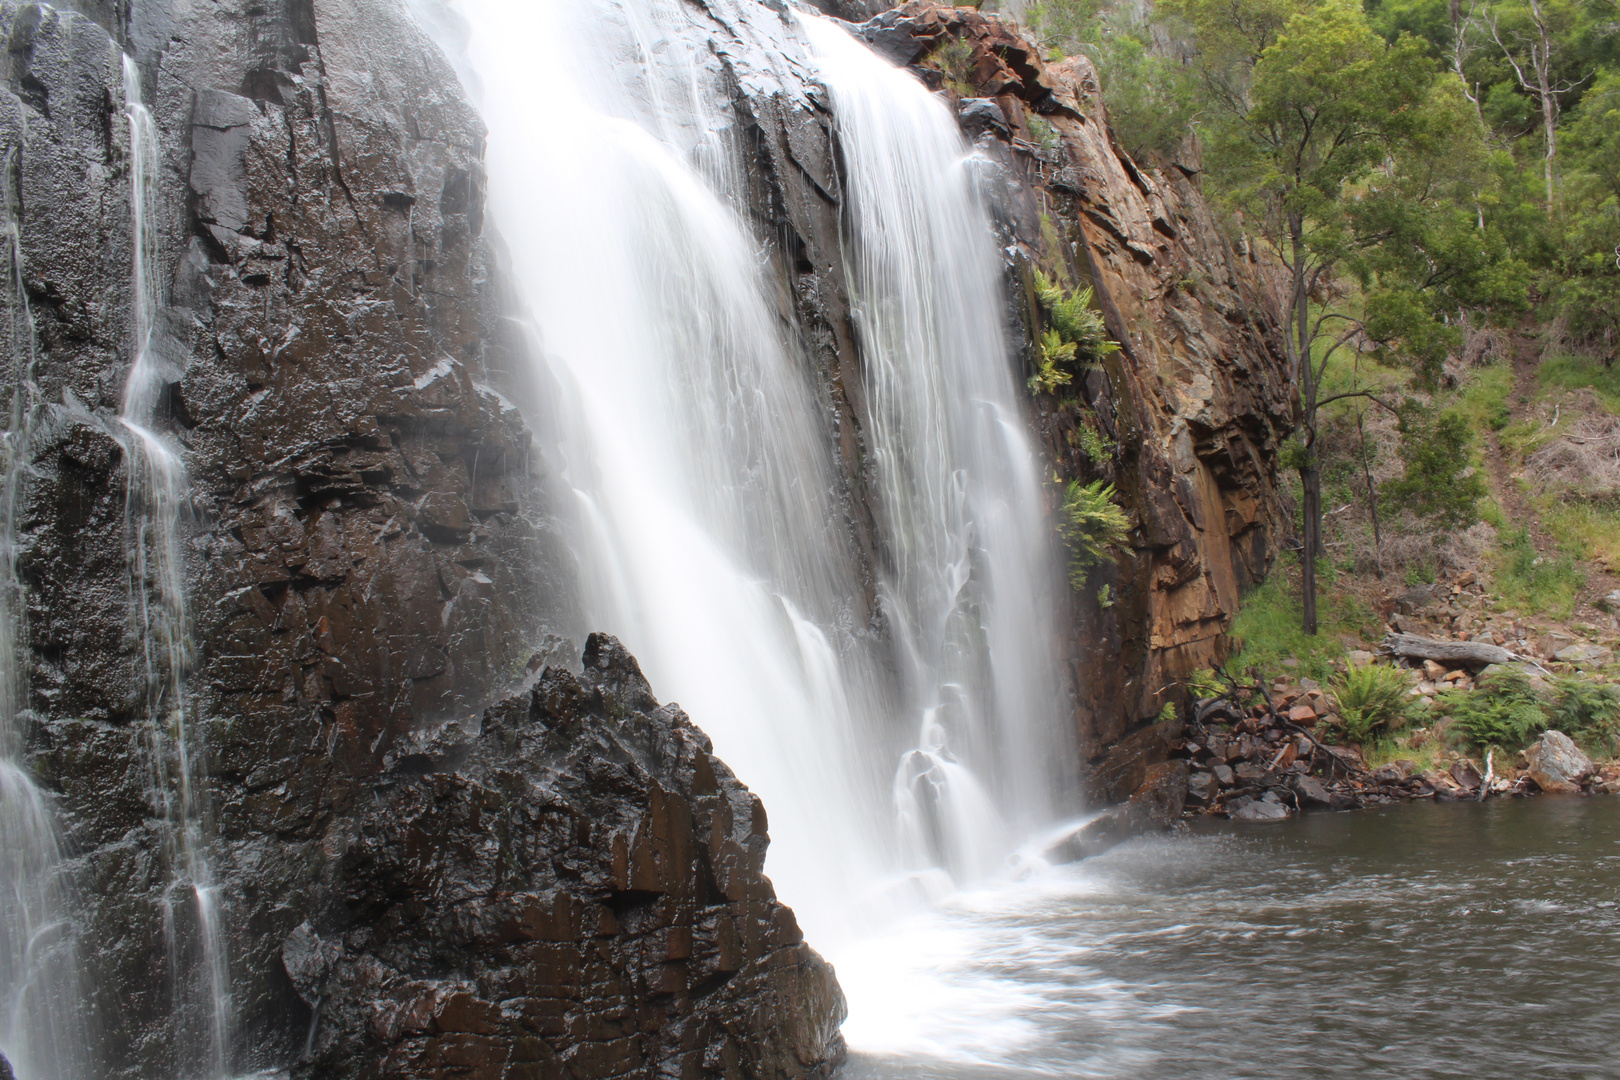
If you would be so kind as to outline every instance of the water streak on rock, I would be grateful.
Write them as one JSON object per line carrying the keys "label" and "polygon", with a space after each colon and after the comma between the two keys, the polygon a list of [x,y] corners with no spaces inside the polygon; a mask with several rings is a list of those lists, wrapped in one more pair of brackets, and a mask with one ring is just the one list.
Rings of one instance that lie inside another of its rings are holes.
{"label": "water streak on rock", "polygon": [[176,351],[160,326],[155,210],[159,178],[157,129],[142,99],[140,67],[127,56],[124,63],[125,112],[130,140],[133,299],[130,323],[133,361],[126,382],[120,420],[126,436],[121,439],[129,469],[126,520],[132,632],[142,651],[152,800],[161,822],[162,857],[170,879],[162,901],[171,993],[184,1035],[198,1041],[201,1075],[217,1077],[226,1075],[232,1024],[228,961],[219,923],[218,894],[207,856],[206,756],[201,727],[187,702],[186,685],[192,659],[191,623],[180,543],[189,490],[185,467],[172,441],[159,430],[165,391],[180,375],[164,353]]}

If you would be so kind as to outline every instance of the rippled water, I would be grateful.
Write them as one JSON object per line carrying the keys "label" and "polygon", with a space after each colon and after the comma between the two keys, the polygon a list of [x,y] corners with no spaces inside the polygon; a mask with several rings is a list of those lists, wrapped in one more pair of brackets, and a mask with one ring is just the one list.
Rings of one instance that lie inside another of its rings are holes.
{"label": "rippled water", "polygon": [[835,957],[854,1015],[845,1031],[854,1052],[839,1080],[987,1080],[1016,1077],[1620,1077],[1620,799],[1541,798],[1312,816],[1271,826],[1211,825],[1127,845],[1101,858],[1001,890],[966,896],[875,944]]}

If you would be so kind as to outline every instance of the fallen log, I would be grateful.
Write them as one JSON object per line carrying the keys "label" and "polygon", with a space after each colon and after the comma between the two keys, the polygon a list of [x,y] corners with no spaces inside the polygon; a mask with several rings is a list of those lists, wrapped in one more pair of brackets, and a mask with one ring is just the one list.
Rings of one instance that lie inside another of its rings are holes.
{"label": "fallen log", "polygon": [[1390,633],[1384,640],[1383,647],[1397,657],[1434,660],[1454,665],[1467,664],[1481,667],[1492,664],[1504,664],[1528,659],[1501,647],[1483,642],[1441,641],[1403,633]]}

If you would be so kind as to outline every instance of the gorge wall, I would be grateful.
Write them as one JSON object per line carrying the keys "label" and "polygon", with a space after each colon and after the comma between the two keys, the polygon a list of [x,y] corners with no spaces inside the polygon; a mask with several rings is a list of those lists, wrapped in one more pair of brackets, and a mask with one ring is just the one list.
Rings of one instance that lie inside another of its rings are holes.
{"label": "gorge wall", "polygon": [[[764,877],[765,814],[676,707],[660,705],[618,645],[581,627],[537,388],[483,205],[483,127],[449,64],[399,0],[83,0],[75,5],[0,4],[8,67],[0,114],[21,244],[24,296],[37,326],[36,423],[18,543],[28,598],[28,759],[55,800],[84,904],[85,984],[108,1076],[188,1075],[205,1033],[186,994],[200,957],[166,953],[191,916],[167,892],[141,729],[147,692],[127,559],[128,454],[117,419],[132,346],[130,161],[120,54],[134,55],[160,137],[159,245],[164,296],[155,344],[168,370],[161,422],[182,448],[192,484],[182,550],[195,624],[186,677],[207,744],[208,829],[231,961],[233,1070],[294,1066],[300,1076],[487,1076],[817,1076],[838,1059],[842,997]],[[972,43],[974,95],[952,99],[999,178],[1009,324],[1026,344],[1036,326],[1031,267],[1093,285],[1121,351],[1081,381],[1078,397],[1031,402],[1056,472],[1116,481],[1133,515],[1133,546],[1104,577],[1116,600],[1073,595],[1073,710],[1101,799],[1123,799],[1142,781],[1167,683],[1216,657],[1241,588],[1263,575],[1286,518],[1273,475],[1291,401],[1262,271],[1232,252],[1198,193],[1195,167],[1143,170],[1117,149],[1083,61],[1047,66],[1015,32],[972,11],[915,4],[880,16],[863,30],[874,46],[940,82],[932,51],[948,37]],[[874,533],[863,442],[860,361],[844,279],[838,139],[822,93],[750,77],[746,49],[721,49],[748,158],[751,220],[774,262],[783,324],[799,333],[836,437],[845,521],[869,570],[858,611],[881,633],[871,570],[888,557]],[[1072,435],[1089,422],[1119,448],[1106,466],[1085,457]],[[718,23],[778,17],[764,6],[715,4]],[[1035,114],[1059,134],[1056,146],[1030,136]]]}

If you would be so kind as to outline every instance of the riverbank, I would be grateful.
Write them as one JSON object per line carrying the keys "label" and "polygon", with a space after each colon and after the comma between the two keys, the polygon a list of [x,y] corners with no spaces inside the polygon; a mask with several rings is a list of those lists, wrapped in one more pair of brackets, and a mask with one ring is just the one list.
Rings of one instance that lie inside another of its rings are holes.
{"label": "riverbank", "polygon": [[[1472,689],[1473,677],[1458,672],[1471,686],[1435,703],[1414,701],[1400,719],[1424,718],[1403,731],[1389,731],[1375,747],[1384,760],[1369,760],[1365,744],[1345,741],[1352,690],[1348,677],[1338,681],[1336,692],[1307,677],[1294,681],[1282,677],[1268,684],[1228,681],[1217,695],[1195,701],[1181,738],[1172,745],[1172,756],[1187,761],[1187,812],[1250,821],[1275,821],[1309,810],[1344,810],[1419,800],[1442,802],[1540,794],[1620,794],[1620,760],[1593,761],[1575,740],[1555,729],[1526,733],[1525,746],[1515,753],[1469,743],[1468,731],[1451,715],[1432,715],[1481,707],[1470,698],[1491,695],[1495,684],[1483,675],[1484,688]],[[1392,693],[1400,694],[1398,668],[1378,676],[1396,682]]]}
{"label": "riverbank", "polygon": [[1610,990],[1620,972],[1620,799],[1539,798],[1373,807],[1358,814],[1310,814],[1263,827],[1204,817],[1174,833],[1138,838],[1101,856],[1015,884],[962,896],[894,933],[895,945],[867,957],[831,956],[852,1003],[851,1058],[838,1080],[1012,1080],[1034,1076],[1195,1078],[1353,1077],[1452,1078],[1459,1076],[1591,1077],[1612,1075],[1612,1032],[1620,1022],[1620,1002]]}

